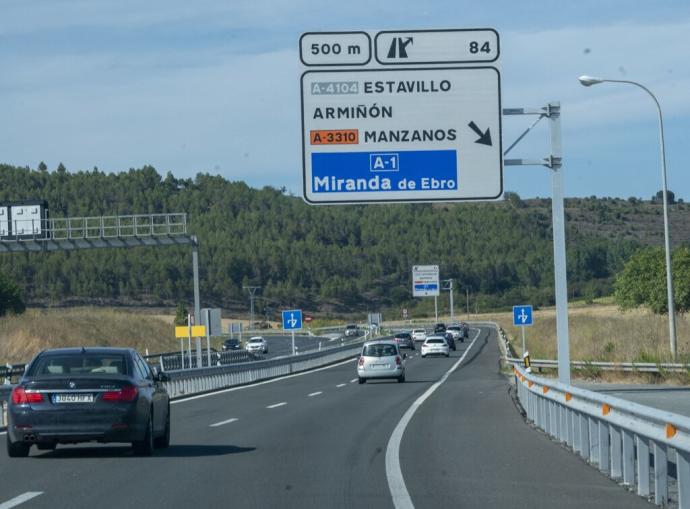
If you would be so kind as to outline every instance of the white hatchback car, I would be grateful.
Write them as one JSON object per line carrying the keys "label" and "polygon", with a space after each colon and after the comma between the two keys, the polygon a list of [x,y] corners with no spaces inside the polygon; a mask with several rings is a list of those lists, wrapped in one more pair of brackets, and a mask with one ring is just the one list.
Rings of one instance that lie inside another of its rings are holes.
{"label": "white hatchback car", "polygon": [[406,354],[401,354],[398,344],[394,341],[390,340],[379,340],[365,343],[357,365],[357,370],[358,380],[361,385],[369,379],[396,379],[400,383],[405,382],[405,364]]}
{"label": "white hatchback car", "polygon": [[421,346],[421,357],[423,358],[429,355],[444,355],[445,357],[449,357],[449,346],[444,337],[442,336],[429,336]]}
{"label": "white hatchback car", "polygon": [[424,341],[426,338],[426,333],[425,329],[416,329],[412,330],[412,337],[414,341]]}
{"label": "white hatchback car", "polygon": [[266,340],[261,336],[256,336],[250,338],[247,342],[245,347],[248,352],[253,353],[259,353],[268,354],[268,345]]}

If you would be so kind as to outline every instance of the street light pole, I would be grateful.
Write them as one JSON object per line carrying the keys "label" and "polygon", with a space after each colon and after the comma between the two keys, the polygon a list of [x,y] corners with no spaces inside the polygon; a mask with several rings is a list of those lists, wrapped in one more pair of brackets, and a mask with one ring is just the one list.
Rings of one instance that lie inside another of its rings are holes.
{"label": "street light pole", "polygon": [[449,297],[450,317],[450,323],[454,323],[454,313],[453,290],[453,284],[454,280],[452,279],[448,279],[443,281],[443,282],[448,284],[448,286],[443,290],[448,290],[449,292]]}
{"label": "street light pole", "polygon": [[672,356],[675,362],[677,355],[677,348],[674,295],[673,289],[670,240],[669,230],[667,176],[664,134],[662,110],[656,97],[648,88],[641,84],[634,81],[626,80],[618,80],[598,78],[584,75],[578,79],[584,87],[606,82],[630,84],[642,89],[652,98],[657,108],[658,114],[662,179],[663,191],[663,214],[664,220],[665,254],[669,324],[669,331],[670,347]]}

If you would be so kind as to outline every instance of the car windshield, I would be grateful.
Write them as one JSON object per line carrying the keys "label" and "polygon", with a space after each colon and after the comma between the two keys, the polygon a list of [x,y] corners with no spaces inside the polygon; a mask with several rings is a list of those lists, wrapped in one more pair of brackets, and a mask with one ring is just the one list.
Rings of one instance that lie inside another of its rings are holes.
{"label": "car windshield", "polygon": [[125,356],[122,354],[62,354],[44,355],[38,358],[32,365],[27,373],[29,377],[45,376],[78,375],[89,375],[93,374],[102,375],[119,375],[126,374],[126,367]]}
{"label": "car windshield", "polygon": [[378,357],[395,356],[397,353],[396,347],[392,345],[388,344],[374,344],[370,345],[365,345],[362,356],[373,357]]}
{"label": "car windshield", "polygon": [[263,341],[263,339],[252,339],[248,342],[251,343],[262,343]]}
{"label": "car windshield", "polygon": [[427,339],[427,344],[439,344],[444,343],[444,340],[442,339],[429,339],[428,341]]}

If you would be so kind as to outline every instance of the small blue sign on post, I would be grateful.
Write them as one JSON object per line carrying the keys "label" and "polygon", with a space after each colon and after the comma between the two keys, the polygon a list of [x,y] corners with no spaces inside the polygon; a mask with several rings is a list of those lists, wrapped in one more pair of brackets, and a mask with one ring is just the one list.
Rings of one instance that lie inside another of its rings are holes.
{"label": "small blue sign on post", "polygon": [[298,330],[302,328],[302,310],[286,310],[282,312],[282,322],[283,330]]}
{"label": "small blue sign on post", "polygon": [[521,305],[519,306],[513,306],[513,326],[533,326],[533,309],[531,305]]}

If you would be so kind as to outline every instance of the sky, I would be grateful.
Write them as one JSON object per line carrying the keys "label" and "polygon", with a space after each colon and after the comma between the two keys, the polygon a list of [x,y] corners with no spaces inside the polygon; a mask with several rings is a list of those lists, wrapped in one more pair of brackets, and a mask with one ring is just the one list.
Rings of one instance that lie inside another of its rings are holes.
{"label": "sky", "polygon": [[[203,171],[257,186],[285,187],[299,197],[302,179],[298,39],[306,31],[493,27],[500,33],[502,107],[543,106],[550,101],[560,101],[562,108],[565,196],[651,197],[661,186],[658,120],[653,100],[634,86],[606,83],[585,89],[576,79],[583,74],[638,81],[653,90],[663,109],[669,188],[679,197],[690,199],[690,157],[686,150],[690,140],[690,6],[687,0],[643,2],[594,0],[562,1],[533,1],[395,0],[331,2],[308,0],[273,1],[247,0],[210,1],[0,0],[0,162],[35,168],[43,160],[52,171],[61,161],[71,172],[95,167],[111,173],[152,164],[160,173],[190,178]],[[543,167],[505,167],[504,188],[526,198],[550,196],[549,170]],[[510,153],[510,158],[540,158],[549,154],[548,132],[543,121]],[[503,143],[505,148],[533,121],[531,117],[505,117]]]}

